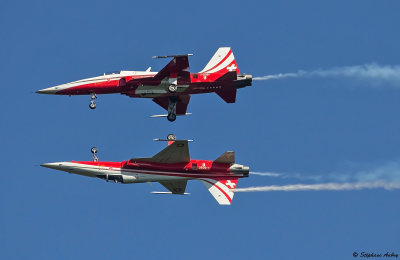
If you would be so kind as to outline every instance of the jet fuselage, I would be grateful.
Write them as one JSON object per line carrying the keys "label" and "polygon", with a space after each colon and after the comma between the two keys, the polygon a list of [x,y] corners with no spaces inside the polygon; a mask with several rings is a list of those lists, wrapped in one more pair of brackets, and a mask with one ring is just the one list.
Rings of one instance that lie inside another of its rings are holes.
{"label": "jet fuselage", "polygon": [[[160,80],[154,80],[153,76],[158,72],[136,71],[121,71],[94,77],[75,81],[40,90],[36,93],[44,94],[67,95],[80,95],[101,94],[111,94],[118,93],[126,95],[130,97],[143,98],[150,98],[168,96],[172,96],[168,89],[172,82],[170,79]],[[221,91],[225,88],[232,87],[236,89],[251,85],[251,75],[238,74],[235,79],[222,79],[216,82],[216,79],[220,78],[226,73],[190,73],[190,81],[177,81],[177,90],[175,95],[184,94],[197,94]]]}
{"label": "jet fuselage", "polygon": [[123,183],[132,183],[155,182],[181,180],[204,179],[212,178],[213,179],[239,178],[248,177],[249,173],[249,167],[238,164],[233,164],[217,163],[207,160],[192,160],[188,163],[160,163],[137,161],[131,160],[119,162],[81,161],[63,162],[47,163],[40,165],[49,168],[90,177],[97,177],[109,181],[113,181]]}

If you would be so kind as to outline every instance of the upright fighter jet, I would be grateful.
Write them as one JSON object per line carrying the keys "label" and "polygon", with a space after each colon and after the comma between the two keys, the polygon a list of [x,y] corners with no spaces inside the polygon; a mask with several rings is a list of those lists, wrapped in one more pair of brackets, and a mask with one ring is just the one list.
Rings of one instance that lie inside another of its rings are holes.
{"label": "upright fighter jet", "polygon": [[189,153],[188,140],[176,140],[175,136],[171,134],[165,139],[155,139],[161,141],[168,141],[168,146],[164,149],[152,157],[140,158],[134,158],[120,162],[111,162],[99,161],[96,155],[97,149],[92,147],[93,161],[79,161],[65,162],[45,163],[40,166],[90,177],[95,177],[117,183],[131,183],[158,182],[164,186],[170,192],[152,192],[160,194],[176,194],[185,195],[187,180],[198,180],[202,182],[219,204],[224,205],[230,205],[232,201],[235,189],[239,178],[248,177],[249,173],[249,167],[235,163],[235,157],[234,152],[228,151],[224,153],[214,161],[191,159]]}
{"label": "upright fighter jet", "polygon": [[188,57],[193,54],[160,56],[155,56],[152,58],[173,58],[160,72],[152,72],[150,67],[145,71],[124,71],[109,73],[105,73],[100,76],[80,80],[44,89],[36,91],[37,93],[44,94],[67,95],[90,95],[91,99],[89,107],[92,109],[96,108],[95,100],[98,94],[107,94],[118,93],[135,98],[152,98],[153,101],[168,111],[167,115],[156,115],[152,117],[166,117],[170,121],[175,121],[177,115],[186,115],[187,108],[192,94],[210,93],[214,92],[228,103],[234,103],[236,100],[236,93],[238,88],[243,88],[252,84],[252,75],[241,74],[238,67],[232,51],[229,47],[220,47],[202,71],[195,73],[190,73]]}

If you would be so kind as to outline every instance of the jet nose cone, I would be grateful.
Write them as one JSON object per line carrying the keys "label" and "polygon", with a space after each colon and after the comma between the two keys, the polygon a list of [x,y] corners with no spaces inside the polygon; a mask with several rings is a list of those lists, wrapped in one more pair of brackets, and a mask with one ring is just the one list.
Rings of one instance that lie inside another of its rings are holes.
{"label": "jet nose cone", "polygon": [[62,168],[63,164],[58,162],[54,163],[45,163],[40,165],[40,166],[52,169],[54,169],[58,170]]}
{"label": "jet nose cone", "polygon": [[56,94],[58,91],[58,87],[49,87],[51,88],[47,88],[36,91],[36,93],[43,94]]}

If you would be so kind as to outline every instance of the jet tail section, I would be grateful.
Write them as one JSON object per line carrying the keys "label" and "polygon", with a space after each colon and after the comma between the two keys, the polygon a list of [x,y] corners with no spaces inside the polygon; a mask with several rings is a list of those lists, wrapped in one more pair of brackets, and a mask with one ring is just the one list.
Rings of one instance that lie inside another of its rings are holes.
{"label": "jet tail section", "polygon": [[220,48],[219,48],[211,59],[208,63],[200,73],[207,73],[226,72],[230,72],[235,71],[239,74],[240,72],[237,65],[235,58],[232,51],[230,47],[222,47]]}
{"label": "jet tail section", "polygon": [[212,179],[206,178],[208,179],[200,179],[200,180],[205,186],[220,205],[230,205],[233,199],[234,193],[233,191],[236,187],[238,180],[238,178],[223,179],[224,178],[218,179]]}

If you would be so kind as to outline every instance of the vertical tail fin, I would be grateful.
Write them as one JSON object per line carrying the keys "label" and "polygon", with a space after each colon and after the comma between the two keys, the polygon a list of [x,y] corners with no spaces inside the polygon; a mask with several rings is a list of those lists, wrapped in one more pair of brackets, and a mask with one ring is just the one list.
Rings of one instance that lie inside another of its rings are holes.
{"label": "vertical tail fin", "polygon": [[220,47],[208,63],[200,73],[208,73],[225,72],[236,71],[238,75],[240,72],[238,68],[237,64],[232,51],[230,47]]}
{"label": "vertical tail fin", "polygon": [[206,179],[200,179],[205,186],[220,205],[230,205],[233,199],[234,193],[233,191],[236,187],[238,180],[238,178],[223,179],[212,179],[208,178]]}

